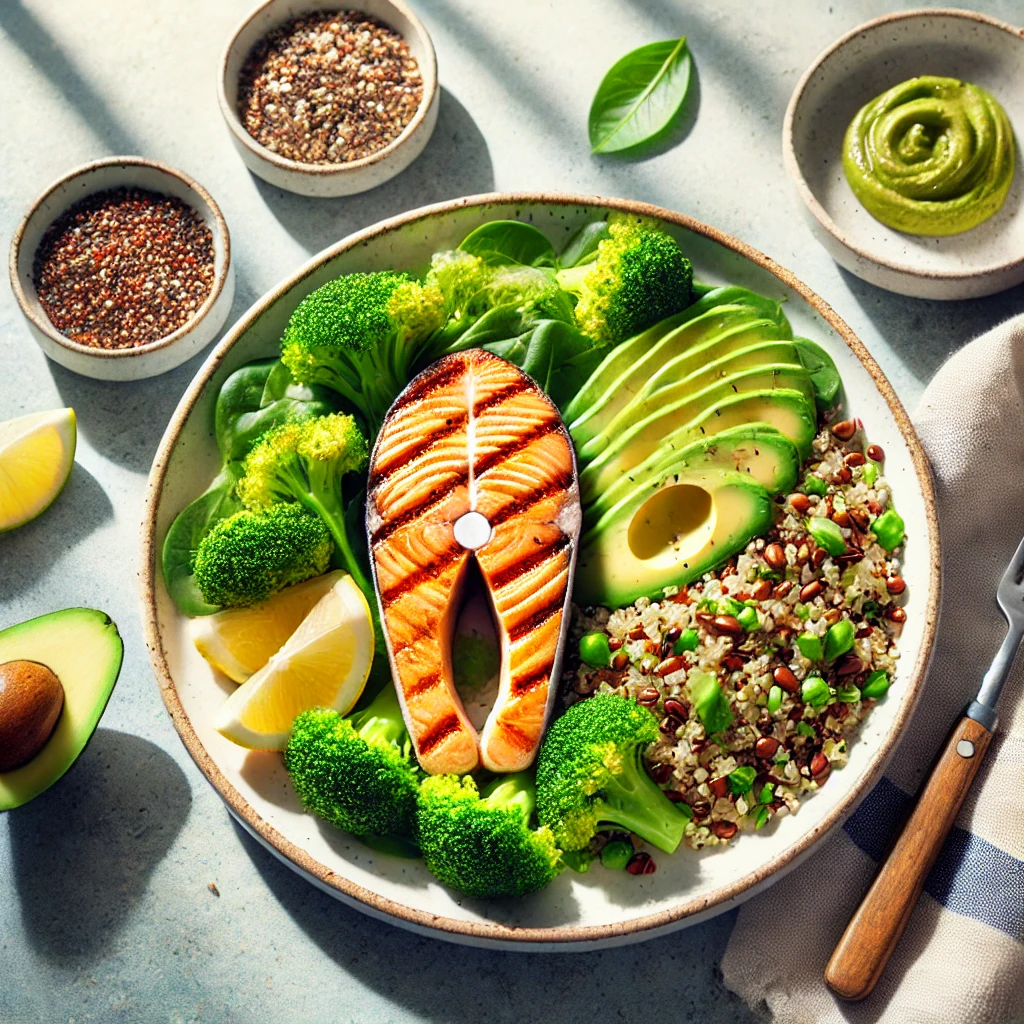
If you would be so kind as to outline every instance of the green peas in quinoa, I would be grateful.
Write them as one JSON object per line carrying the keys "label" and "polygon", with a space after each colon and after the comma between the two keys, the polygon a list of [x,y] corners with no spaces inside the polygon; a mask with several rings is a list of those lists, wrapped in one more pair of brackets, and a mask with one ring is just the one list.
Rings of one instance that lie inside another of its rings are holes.
{"label": "green peas in quinoa", "polygon": [[832,696],[832,692],[825,680],[817,676],[811,676],[804,680],[801,686],[801,697],[803,702],[817,708],[823,707],[829,703]]}
{"label": "green peas in quinoa", "polygon": [[801,735],[810,738],[814,738],[815,734],[814,729],[805,722],[801,721],[796,723],[796,732]]}
{"label": "green peas in quinoa", "polygon": [[610,649],[608,634],[602,632],[592,632],[582,635],[579,644],[580,657],[587,665],[597,668],[607,667],[611,660],[612,653]]}
{"label": "green peas in quinoa", "polygon": [[885,696],[891,684],[888,675],[885,671],[878,670],[871,673],[865,683],[861,691],[864,698],[877,700]]}
{"label": "green peas in quinoa", "polygon": [[692,628],[685,629],[673,646],[672,650],[673,654],[678,655],[696,650],[699,644],[699,635],[697,630]]}
{"label": "green peas in quinoa", "polygon": [[905,527],[904,520],[893,508],[889,508],[874,520],[871,525],[871,529],[874,533],[880,546],[890,553],[903,542],[905,535]]}
{"label": "green peas in quinoa", "polygon": [[606,844],[601,850],[600,857],[602,865],[606,868],[614,870],[623,870],[634,853],[632,845],[622,841],[613,841]]}
{"label": "green peas in quinoa", "polygon": [[825,636],[823,653],[825,662],[831,662],[850,651],[854,647],[855,633],[855,627],[849,619],[843,619],[829,627]]}
{"label": "green peas in quinoa", "polygon": [[878,471],[878,466],[871,462],[869,462],[861,467],[861,478],[868,487],[873,487],[877,479]]}
{"label": "green peas in quinoa", "polygon": [[805,633],[798,636],[796,642],[801,654],[806,658],[812,661],[818,661],[822,659],[824,655],[822,642],[820,637],[812,633]]}
{"label": "green peas in quinoa", "polygon": [[826,550],[829,555],[836,556],[843,554],[847,548],[846,542],[838,525],[830,519],[822,517],[812,517],[807,520],[807,529],[817,544]]}
{"label": "green peas in quinoa", "polygon": [[840,684],[836,690],[836,699],[842,703],[856,703],[861,700],[861,691],[855,684]]}
{"label": "green peas in quinoa", "polygon": [[775,714],[780,709],[783,698],[783,692],[780,686],[776,685],[772,685],[769,691],[766,705],[767,709],[771,714]]}
{"label": "green peas in quinoa", "polygon": [[803,484],[803,489],[805,493],[825,497],[828,493],[828,483],[818,475],[809,473],[805,478]]}
{"label": "green peas in quinoa", "polygon": [[752,787],[756,777],[756,771],[753,767],[747,766],[740,766],[735,769],[727,776],[727,780],[730,791],[738,795],[742,795],[748,793]]}
{"label": "green peas in quinoa", "polygon": [[743,607],[736,617],[746,632],[751,632],[759,628],[760,622],[757,612],[753,607]]}

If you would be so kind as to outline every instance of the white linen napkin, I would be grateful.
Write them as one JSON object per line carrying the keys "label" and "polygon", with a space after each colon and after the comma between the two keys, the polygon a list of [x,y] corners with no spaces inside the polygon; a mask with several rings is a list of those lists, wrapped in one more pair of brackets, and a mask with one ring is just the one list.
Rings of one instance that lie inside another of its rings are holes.
{"label": "white linen napkin", "polygon": [[822,1022],[1017,1024],[1024,1022],[1024,653],[1020,654],[999,703],[1000,723],[992,745],[901,940],[873,994],[861,1003],[845,1003],[832,995],[823,982],[823,971],[838,939],[875,874],[878,864],[954,723],[975,694],[983,674],[1004,636],[1006,626],[994,600],[997,583],[1024,532],[1024,315],[1000,325],[950,357],[928,386],[914,420],[934,470],[943,558],[942,605],[933,660],[917,710],[883,778],[848,822],[805,864],[741,909],[721,966],[726,984],[753,1007],[766,1006],[779,1024]]}

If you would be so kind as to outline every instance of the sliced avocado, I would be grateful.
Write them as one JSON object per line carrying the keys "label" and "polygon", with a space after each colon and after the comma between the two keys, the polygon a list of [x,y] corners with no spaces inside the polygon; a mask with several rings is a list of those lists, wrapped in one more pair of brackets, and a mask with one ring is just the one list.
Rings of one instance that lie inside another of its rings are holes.
{"label": "sliced avocado", "polygon": [[721,353],[712,352],[714,359],[699,366],[687,375],[681,371],[677,377],[666,367],[664,372],[660,372],[595,436],[577,449],[583,463],[593,458],[634,424],[644,421],[662,409],[678,406],[682,401],[690,399],[694,402],[713,400],[711,396],[726,393],[720,385],[728,382],[733,393],[776,387],[788,387],[805,392],[811,405],[816,401],[813,385],[791,341],[763,340],[738,351]]}
{"label": "sliced avocado", "polygon": [[622,476],[585,508],[585,527],[597,522],[600,517],[639,486],[655,488],[669,482],[671,477],[714,468],[739,472],[764,488],[771,494],[787,493],[795,489],[800,469],[800,457],[795,446],[790,440],[769,425],[757,423],[728,428],[708,438],[695,441],[685,448],[657,455],[641,474],[633,472]]}
{"label": "sliced avocado", "polygon": [[817,343],[805,338],[795,338],[795,342],[799,359],[809,373],[815,392],[817,408],[822,412],[832,408],[840,402],[842,387],[841,379],[833,360]]}
{"label": "sliced avocado", "polygon": [[769,530],[773,516],[772,496],[745,474],[711,466],[705,470],[670,477],[657,487],[639,486],[607,512],[584,534],[579,552],[573,600],[582,605],[599,605],[613,608],[628,605],[641,596],[659,596],[665,586],[689,583],[745,546],[752,537]]}
{"label": "sliced avocado", "polygon": [[[647,352],[615,378],[591,406],[570,424],[570,432],[575,443],[580,446],[605,428],[611,419],[622,412],[641,393],[687,375],[705,363],[710,352],[716,357],[763,340],[789,339],[791,332],[788,323],[780,324],[772,319],[759,316],[748,306],[739,303],[718,306],[666,333]],[[676,366],[676,370],[668,371],[668,366]]]}
{"label": "sliced avocado", "polygon": [[717,308],[727,306],[749,311],[752,318],[762,318],[777,321],[782,329],[789,330],[788,322],[782,312],[780,304],[741,287],[727,286],[711,289],[688,308],[619,345],[600,363],[563,412],[563,421],[570,425],[585,415],[607,394],[614,394],[621,377],[626,374],[660,341],[675,330]]}
{"label": "sliced avocado", "polygon": [[104,612],[83,608],[70,608],[38,617],[0,631],[0,664],[18,661],[32,662],[46,667],[57,677],[63,687],[64,703],[54,730],[38,753],[25,764],[0,774],[0,811],[13,809],[29,801],[55,783],[76,760],[92,735],[105,708],[119,673],[123,654],[123,644],[114,624]]}

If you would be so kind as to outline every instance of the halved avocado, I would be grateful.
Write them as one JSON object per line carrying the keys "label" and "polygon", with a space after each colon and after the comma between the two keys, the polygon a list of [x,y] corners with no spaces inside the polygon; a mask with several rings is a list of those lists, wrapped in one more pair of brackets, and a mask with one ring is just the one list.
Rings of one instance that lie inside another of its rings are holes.
{"label": "halved avocado", "polygon": [[[738,286],[725,286],[711,289],[696,302],[678,314],[663,321],[618,346],[600,363],[563,412],[563,421],[571,427],[575,422],[587,415],[607,397],[613,396],[629,382],[625,378],[658,343],[680,328],[716,309],[741,313],[751,319],[762,318],[774,321],[791,337],[791,331],[779,303]],[[651,371],[647,368],[638,376],[641,384]]]}
{"label": "halved avocado", "polygon": [[805,391],[782,387],[733,392],[727,381],[706,401],[683,400],[678,406],[662,410],[627,430],[580,472],[581,495],[586,507],[623,475],[635,474],[665,458],[670,450],[678,450],[697,440],[710,437],[727,428],[753,423],[766,423],[792,441],[802,458],[808,456],[816,428],[816,415],[813,396],[809,401]]}
{"label": "halved avocado", "polygon": [[101,611],[83,608],[70,608],[38,617],[0,631],[0,664],[22,661],[45,666],[59,679],[64,695],[63,708],[52,733],[41,749],[27,763],[0,774],[0,811],[15,809],[43,792],[59,779],[76,760],[92,735],[105,708],[119,673],[123,655],[123,644],[114,623]]}
{"label": "halved avocado", "polygon": [[[750,307],[739,304],[718,306],[668,332],[632,365],[622,372],[590,407],[570,424],[570,433],[578,447],[604,429],[613,417],[620,415],[640,395],[686,376],[705,365],[709,352],[716,358],[733,350],[768,340],[787,339],[792,335],[788,323],[780,324],[769,318],[758,316]],[[667,368],[678,364],[678,368],[670,372]]]}
{"label": "halved avocado", "polygon": [[642,596],[658,597],[665,586],[687,584],[744,547],[752,537],[769,530],[773,517],[772,495],[748,476],[732,470],[710,467],[704,470],[670,476],[655,487],[641,485],[601,517],[582,537],[574,586],[574,600],[577,604],[622,607]]}
{"label": "halved avocado", "polygon": [[663,456],[656,455],[642,473],[631,472],[621,477],[586,507],[585,526],[589,526],[640,486],[656,489],[664,484],[670,477],[713,468],[739,472],[767,490],[771,494],[788,493],[795,488],[799,476],[800,457],[794,444],[778,431],[764,423],[754,423],[726,429],[708,438],[701,439],[678,451],[669,451]]}
{"label": "halved avocado", "polygon": [[[754,343],[733,351],[719,350],[717,344],[704,358],[704,362],[688,372],[683,358],[666,365],[642,389],[600,432],[577,449],[583,462],[593,458],[632,425],[645,420],[661,409],[676,406],[684,400],[713,394],[712,387],[729,379],[733,393],[767,387],[791,387],[805,392],[812,404],[816,398],[813,385],[792,342],[764,337],[758,339],[756,331],[738,331]],[[753,370],[760,369],[773,371],[760,384]]]}

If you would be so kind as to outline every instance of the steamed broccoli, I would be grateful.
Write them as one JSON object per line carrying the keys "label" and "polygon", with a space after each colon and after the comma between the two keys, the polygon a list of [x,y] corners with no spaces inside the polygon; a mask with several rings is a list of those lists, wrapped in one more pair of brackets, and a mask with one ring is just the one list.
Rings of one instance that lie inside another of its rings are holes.
{"label": "steamed broccoli", "polygon": [[690,817],[671,802],[646,773],[640,759],[645,748],[659,737],[657,721],[652,713],[631,700],[612,694],[600,694],[571,706],[549,729],[537,761],[537,807],[539,820],[550,827],[559,846],[568,852],[586,848],[596,832],[605,829],[624,829],[635,833],[647,842],[670,854],[678,847]]}
{"label": "steamed broccoli", "polygon": [[480,898],[514,897],[537,891],[550,883],[562,868],[560,853],[549,828],[531,829],[530,821],[535,805],[535,791],[530,772],[499,777],[480,793],[473,778],[448,775],[427,777],[420,789],[417,812],[417,836],[427,866],[442,883],[468,895]]}
{"label": "steamed broccoli", "polygon": [[364,593],[372,608],[375,604],[374,593],[349,541],[342,492],[342,481],[347,474],[362,471],[368,459],[367,441],[350,415],[332,414],[296,423],[283,424],[266,432],[246,457],[243,474],[235,487],[240,498],[249,509],[264,508],[282,502],[297,502],[320,517],[334,541],[336,558]]}
{"label": "steamed broccoli", "polygon": [[419,353],[421,344],[445,322],[444,298],[436,287],[422,285],[403,273],[384,271],[372,273],[352,273],[330,282],[307,296],[292,314],[281,342],[282,360],[299,383],[325,385],[340,394],[362,415],[371,434],[375,434],[394,399],[409,381],[411,366]]}
{"label": "steamed broccoli", "polygon": [[371,841],[376,837],[398,837],[410,840],[414,831],[419,774],[411,750],[411,744],[393,686],[389,683],[366,709],[346,717],[331,709],[319,708],[305,711],[296,716],[283,760],[303,805],[311,812],[358,838]]}
{"label": "steamed broccoli", "polygon": [[674,239],[646,218],[611,216],[608,223],[609,238],[600,241],[594,261],[558,271],[557,279],[560,286],[578,297],[575,313],[576,323],[587,334],[599,342],[616,344],[683,310],[692,302],[693,268]]}
{"label": "steamed broccoli", "polygon": [[298,505],[288,504],[257,511],[242,510],[216,523],[199,544],[192,565],[195,581],[205,601],[214,606],[249,606],[263,601],[280,589],[326,572],[334,549],[330,534],[322,521]]}

